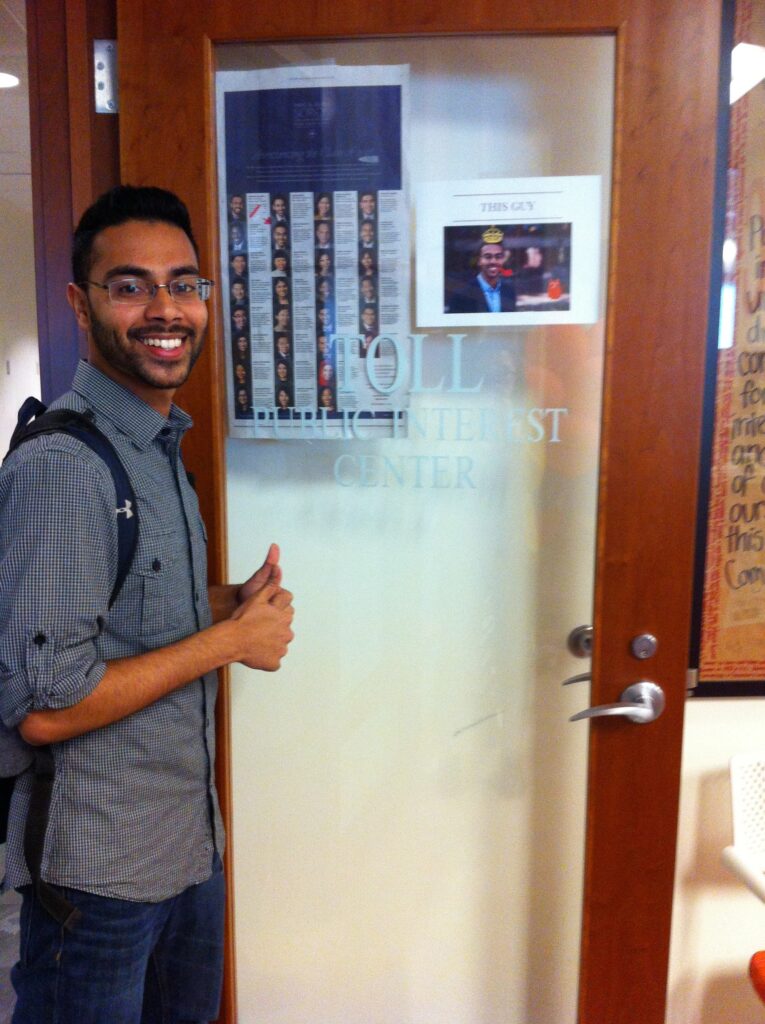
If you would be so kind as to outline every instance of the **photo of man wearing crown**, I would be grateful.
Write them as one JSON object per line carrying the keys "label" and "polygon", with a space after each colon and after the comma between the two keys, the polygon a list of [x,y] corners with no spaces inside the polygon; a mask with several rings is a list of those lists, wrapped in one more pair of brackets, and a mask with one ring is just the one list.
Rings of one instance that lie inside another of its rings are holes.
{"label": "photo of man wearing crown", "polygon": [[599,255],[601,207],[600,180],[595,175],[536,179],[478,179],[427,183],[417,193],[417,262],[416,289],[418,326],[497,328],[533,324],[593,323],[598,317],[598,298],[602,284]]}
{"label": "photo of man wearing crown", "polygon": [[475,252],[474,264],[478,272],[471,277],[460,290],[447,296],[446,313],[461,313],[512,312],[516,310],[516,293],[512,278],[506,275],[505,270],[509,253],[503,244],[504,234],[500,228],[493,226],[480,231]]}

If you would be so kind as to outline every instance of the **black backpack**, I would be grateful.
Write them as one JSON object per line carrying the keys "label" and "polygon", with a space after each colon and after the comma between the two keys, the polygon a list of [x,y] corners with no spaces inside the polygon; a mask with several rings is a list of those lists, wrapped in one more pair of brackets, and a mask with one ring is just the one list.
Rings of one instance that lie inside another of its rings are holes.
{"label": "black backpack", "polygon": [[[94,424],[92,412],[81,413],[68,409],[49,410],[34,397],[30,397],[21,406],[16,427],[11,438],[8,454],[29,439],[44,434],[65,433],[75,437],[90,447],[106,464],[114,481],[118,535],[118,563],[116,576],[109,601],[110,608],[118,596],[133,560],[138,538],[138,519],[134,492],[128,476],[111,442]],[[40,879],[39,874],[53,782],[53,757],[48,747],[32,747],[24,742],[17,730],[9,730],[0,722],[0,842],[5,842],[11,798],[17,777],[34,763],[35,777],[24,839],[25,858],[42,904],[64,927],[72,927],[79,915],[59,894]]]}

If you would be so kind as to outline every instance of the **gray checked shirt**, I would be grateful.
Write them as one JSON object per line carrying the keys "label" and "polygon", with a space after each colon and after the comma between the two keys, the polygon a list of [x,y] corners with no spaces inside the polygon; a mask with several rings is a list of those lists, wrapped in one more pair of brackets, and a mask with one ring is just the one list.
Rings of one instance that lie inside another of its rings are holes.
{"label": "gray checked shirt", "polygon": [[[108,661],[164,647],[211,624],[206,577],[206,540],[196,497],[180,461],[179,443],[192,420],[174,405],[167,419],[94,367],[81,362],[71,390],[53,405],[94,412],[96,425],[111,440],[132,482],[139,519],[137,551],[122,590],[111,610],[107,607],[117,567],[117,505],[112,477],[104,462],[82,443],[65,434],[42,435],[19,446],[0,469],[0,716],[6,726],[14,727],[32,710],[71,707],[98,686]],[[41,872],[46,881],[110,897],[156,903],[210,877],[214,852],[222,852],[223,834],[213,776],[216,673],[210,673],[123,720],[54,746],[55,778]],[[30,770],[17,781],[10,818],[5,887],[16,887],[29,881],[22,850],[24,824],[32,779]]]}

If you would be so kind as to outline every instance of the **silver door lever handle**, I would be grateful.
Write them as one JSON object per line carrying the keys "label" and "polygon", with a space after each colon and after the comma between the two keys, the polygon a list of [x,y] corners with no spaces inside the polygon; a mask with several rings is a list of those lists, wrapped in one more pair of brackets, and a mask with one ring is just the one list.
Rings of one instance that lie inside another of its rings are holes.
{"label": "silver door lever handle", "polygon": [[576,683],[590,681],[591,679],[591,673],[588,672],[579,674],[569,677],[562,681],[561,685],[566,686]]}
{"label": "silver door lever handle", "polygon": [[622,716],[638,724],[645,724],[656,720],[665,708],[665,696],[661,687],[651,681],[641,681],[626,688],[618,702],[591,707],[570,717],[570,721],[609,716]]}

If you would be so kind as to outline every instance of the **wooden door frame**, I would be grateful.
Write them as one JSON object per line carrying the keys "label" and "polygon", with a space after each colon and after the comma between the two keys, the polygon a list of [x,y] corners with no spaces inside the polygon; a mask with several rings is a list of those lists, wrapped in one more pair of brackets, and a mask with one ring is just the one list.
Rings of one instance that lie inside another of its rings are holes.
{"label": "wooden door frame", "polygon": [[[599,577],[596,586],[592,702],[612,702],[644,672],[630,654],[629,641],[638,631],[655,632],[661,642],[650,672],[667,693],[667,711],[650,729],[605,719],[591,727],[589,770],[591,780],[605,772],[611,784],[591,788],[587,816],[585,899],[579,1017],[582,1024],[663,1024],[667,975],[687,658],[706,307],[713,196],[720,4],[655,0],[597,0],[553,10],[525,2],[499,9],[484,3],[459,6],[415,0],[399,5],[369,5],[359,0],[319,0],[308,19],[299,5],[238,5],[235,18],[225,4],[188,3],[168,11],[150,2],[118,4],[119,20],[123,178],[175,187],[188,199],[211,270],[218,253],[213,92],[214,44],[243,39],[254,42],[381,36],[496,32],[557,33],[606,32],[615,34],[617,55],[615,156],[607,329],[606,388],[598,518]],[[225,579],[224,426],[221,323],[215,322],[205,364],[182,398],[204,429],[195,431],[192,460],[202,472],[212,536],[212,570],[218,580]],[[652,240],[656,258],[645,262],[639,286],[617,271],[642,244],[648,208],[659,211],[664,234]],[[219,773],[229,812],[228,693],[224,690],[221,712],[221,763]],[[671,798],[662,799],[641,781],[643,765],[675,782]],[[173,91],[155,106],[146,99],[163,88],[163,56],[173,40]],[[676,392],[679,380],[685,387],[647,434],[643,409]],[[189,107],[204,111],[206,134],[184,130]],[[642,435],[643,455],[637,462],[624,460],[632,438]],[[226,1020],[235,1020],[234,979],[229,974]],[[673,255],[682,278],[696,286],[678,290],[673,283]],[[659,364],[641,339],[661,337]],[[679,195],[672,186],[681,165],[690,170]],[[632,820],[641,822],[641,842],[631,835]],[[672,574],[663,572],[668,551],[674,552]],[[673,469],[672,488],[667,488],[667,467]],[[197,188],[200,181],[214,183],[208,191]],[[610,397],[626,396],[617,409]]]}
{"label": "wooden door frame", "polygon": [[[174,187],[187,199],[209,272],[216,266],[218,247],[214,188],[205,194],[198,182],[215,182],[212,75],[215,43],[227,41],[278,41],[348,37],[480,33],[509,31],[532,34],[613,33],[617,49],[616,128],[607,333],[606,390],[598,530],[599,578],[596,586],[592,702],[610,702],[642,673],[629,652],[629,639],[638,631],[653,631],[662,641],[649,673],[668,693],[666,714],[648,729],[603,719],[591,727],[589,770],[591,780],[605,767],[611,786],[596,790],[588,805],[583,952],[579,1016],[581,1024],[663,1024],[667,967],[678,798],[660,799],[642,782],[643,766],[679,781],[703,371],[706,295],[711,234],[720,14],[719,0],[594,0],[553,11],[526,0],[499,10],[482,0],[467,7],[419,0],[375,6],[356,0],[319,0],[309,8],[241,4],[234,19],[221,4],[192,0],[160,13],[158,3],[119,2],[121,180]],[[69,260],[64,263],[74,213],[108,184],[117,141],[103,138],[112,129],[83,116],[82,29],[113,8],[112,0],[29,0],[30,76],[38,76],[32,110],[40,335],[52,367],[42,373],[49,398],[73,354],[70,320],[60,316]],[[206,353],[180,399],[198,424],[186,447],[211,537],[210,579],[222,582],[226,572],[222,329],[216,319]],[[648,208],[659,208],[664,226],[639,282],[617,275],[641,237]],[[220,703],[218,773],[225,816],[231,829],[228,691],[224,685]],[[227,978],[222,1021],[237,1020],[233,970],[233,906],[229,907]],[[644,413],[668,394],[675,396],[661,423],[646,431]],[[184,129],[193,108],[205,111],[206,137]],[[649,835],[637,844],[624,818],[625,805]],[[71,151],[68,183],[50,156]],[[641,436],[642,458],[628,462],[624,454],[634,436]],[[681,194],[671,188],[678,166],[691,168]],[[659,360],[640,343],[645,337],[663,337]],[[71,54],[61,78],[61,31]],[[172,63],[174,88],[168,97],[162,74]],[[155,90],[163,91],[163,107],[145,101]],[[671,578],[664,571],[667,551],[675,552]],[[666,937],[657,943],[643,940],[653,930]],[[618,408],[610,398],[614,393],[628,396]]]}

